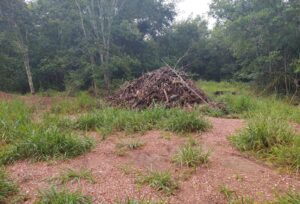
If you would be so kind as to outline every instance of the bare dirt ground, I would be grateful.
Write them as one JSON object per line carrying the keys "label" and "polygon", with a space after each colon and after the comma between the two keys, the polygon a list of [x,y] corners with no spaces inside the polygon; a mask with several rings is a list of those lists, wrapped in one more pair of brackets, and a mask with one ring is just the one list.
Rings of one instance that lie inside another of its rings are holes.
{"label": "bare dirt ground", "polygon": [[[232,148],[226,138],[245,125],[244,120],[232,119],[225,119],[209,118],[214,127],[209,131],[200,135],[193,135],[206,149],[211,151],[210,161],[208,165],[199,167],[193,172],[175,165],[171,161],[172,156],[176,151],[188,138],[172,135],[168,133],[157,131],[152,131],[137,137],[146,144],[142,149],[130,151],[127,155],[121,157],[117,155],[115,146],[122,136],[118,135],[110,136],[107,140],[99,142],[95,148],[89,153],[71,160],[54,162],[50,162],[31,163],[26,161],[18,162],[7,168],[14,179],[20,184],[22,191],[28,194],[28,201],[25,203],[32,203],[36,198],[39,190],[47,189],[52,185],[49,179],[58,175],[66,169],[70,168],[75,169],[83,169],[91,170],[97,183],[91,184],[85,181],[75,182],[68,183],[68,188],[81,190],[85,195],[89,195],[93,197],[95,203],[114,203],[129,198],[142,199],[148,199],[155,201],[162,200],[172,203],[219,203],[227,203],[226,199],[220,192],[220,186],[226,186],[241,196],[250,196],[261,202],[272,199],[275,192],[285,192],[292,189],[300,190],[300,181],[298,177],[294,175],[282,174],[253,159],[246,158],[240,153]],[[179,189],[173,196],[167,196],[152,189],[150,187],[137,185],[135,181],[138,174],[146,172],[150,170],[169,170],[179,183]],[[91,133],[95,137],[100,137],[95,133]]]}

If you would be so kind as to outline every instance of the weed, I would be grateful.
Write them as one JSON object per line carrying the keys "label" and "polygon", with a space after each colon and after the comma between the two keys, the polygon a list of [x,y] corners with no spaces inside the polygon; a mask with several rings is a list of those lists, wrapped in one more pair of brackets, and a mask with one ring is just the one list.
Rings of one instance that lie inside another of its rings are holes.
{"label": "weed", "polygon": [[9,179],[6,173],[3,168],[0,168],[0,203],[6,203],[10,197],[15,196],[18,192],[18,188],[16,184]]}
{"label": "weed", "polygon": [[198,146],[194,146],[190,144],[188,144],[184,146],[174,155],[173,160],[176,163],[182,166],[191,167],[196,167],[200,165],[200,164],[204,164],[208,162],[209,158],[209,154],[208,152],[204,152],[201,146],[197,145]]}
{"label": "weed", "polygon": [[55,180],[60,182],[61,184],[65,184],[71,181],[75,181],[79,183],[81,180],[85,180],[92,184],[95,183],[95,180],[93,176],[91,171],[85,169],[81,169],[78,171],[77,171],[73,169],[69,169],[65,171],[60,175],[51,179],[51,180]]}
{"label": "weed", "polygon": [[151,187],[168,195],[172,195],[174,192],[174,191],[178,189],[178,185],[172,178],[171,174],[168,172],[167,171],[163,172],[155,171],[153,171],[148,174],[140,177],[137,181],[138,184],[143,184],[141,185],[147,184]]}
{"label": "weed", "polygon": [[71,192],[67,190],[63,189],[64,190],[58,190],[53,187],[53,188],[43,191],[40,192],[39,198],[37,202],[34,204],[67,204],[65,203],[72,204],[92,204],[92,200],[91,197],[87,196],[83,196],[80,192]]}

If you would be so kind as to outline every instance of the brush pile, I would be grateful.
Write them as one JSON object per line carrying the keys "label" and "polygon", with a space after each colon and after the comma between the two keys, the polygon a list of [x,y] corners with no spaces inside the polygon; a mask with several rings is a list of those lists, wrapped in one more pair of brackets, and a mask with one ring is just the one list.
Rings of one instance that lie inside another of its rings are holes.
{"label": "brush pile", "polygon": [[192,81],[188,79],[186,72],[178,71],[170,67],[163,67],[159,69],[145,74],[139,78],[123,85],[110,99],[111,103],[116,106],[127,107],[125,108],[141,109],[153,106],[155,104],[161,104],[167,107],[176,107],[181,106],[190,107],[195,104],[208,104],[210,103],[208,98],[204,92],[196,87]]}

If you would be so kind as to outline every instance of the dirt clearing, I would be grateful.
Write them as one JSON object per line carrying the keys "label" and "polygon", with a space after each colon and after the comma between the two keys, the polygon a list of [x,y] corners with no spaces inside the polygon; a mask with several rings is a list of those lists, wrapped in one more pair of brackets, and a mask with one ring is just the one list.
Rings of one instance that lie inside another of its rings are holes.
{"label": "dirt clearing", "polygon": [[[20,185],[23,192],[27,193],[29,200],[25,203],[33,203],[38,193],[38,190],[45,189],[52,185],[49,179],[58,175],[66,169],[86,169],[91,171],[94,177],[96,182],[93,184],[83,181],[77,182],[69,182],[68,187],[74,190],[78,189],[83,191],[84,194],[92,196],[95,203],[112,203],[129,198],[133,198],[141,200],[147,199],[156,201],[163,200],[172,203],[227,203],[226,198],[220,192],[220,187],[224,186],[236,192],[237,195],[254,197],[256,201],[263,201],[272,199],[275,192],[285,192],[292,189],[300,190],[300,183],[299,178],[294,176],[281,174],[254,160],[246,158],[237,151],[233,149],[227,140],[227,137],[245,125],[244,120],[230,119],[223,119],[209,118],[213,125],[213,129],[208,132],[201,135],[193,135],[205,148],[211,151],[210,163],[206,166],[202,166],[193,171],[177,166],[171,162],[171,158],[178,148],[186,141],[185,137],[176,136],[169,133],[157,131],[152,131],[137,137],[145,144],[141,149],[129,151],[123,156],[116,155],[116,144],[125,136],[112,136],[108,139],[99,143],[93,151],[83,156],[67,161],[32,163],[26,161],[18,162],[7,168],[12,176]],[[151,170],[168,170],[179,182],[179,189],[173,196],[166,196],[146,186],[140,186],[136,184],[136,176]]]}

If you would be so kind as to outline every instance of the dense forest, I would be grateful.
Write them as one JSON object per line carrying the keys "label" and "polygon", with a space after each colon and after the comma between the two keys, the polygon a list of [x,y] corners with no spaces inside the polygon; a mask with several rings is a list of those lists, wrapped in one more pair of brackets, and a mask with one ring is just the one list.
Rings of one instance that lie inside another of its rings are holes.
{"label": "dense forest", "polygon": [[208,29],[208,22],[199,16],[178,22],[174,20],[176,16],[176,2],[164,0],[38,0],[31,1],[17,0],[0,0],[0,90],[10,92],[33,93],[50,89],[61,91],[70,90],[89,90],[94,91],[111,90],[117,85],[126,80],[134,78],[144,73],[168,64],[187,71],[195,78],[220,81],[225,80],[234,80],[246,82],[253,82],[263,90],[290,95],[297,93],[300,77],[300,0],[213,0],[210,6],[210,15],[216,19],[216,23],[212,29]]}

